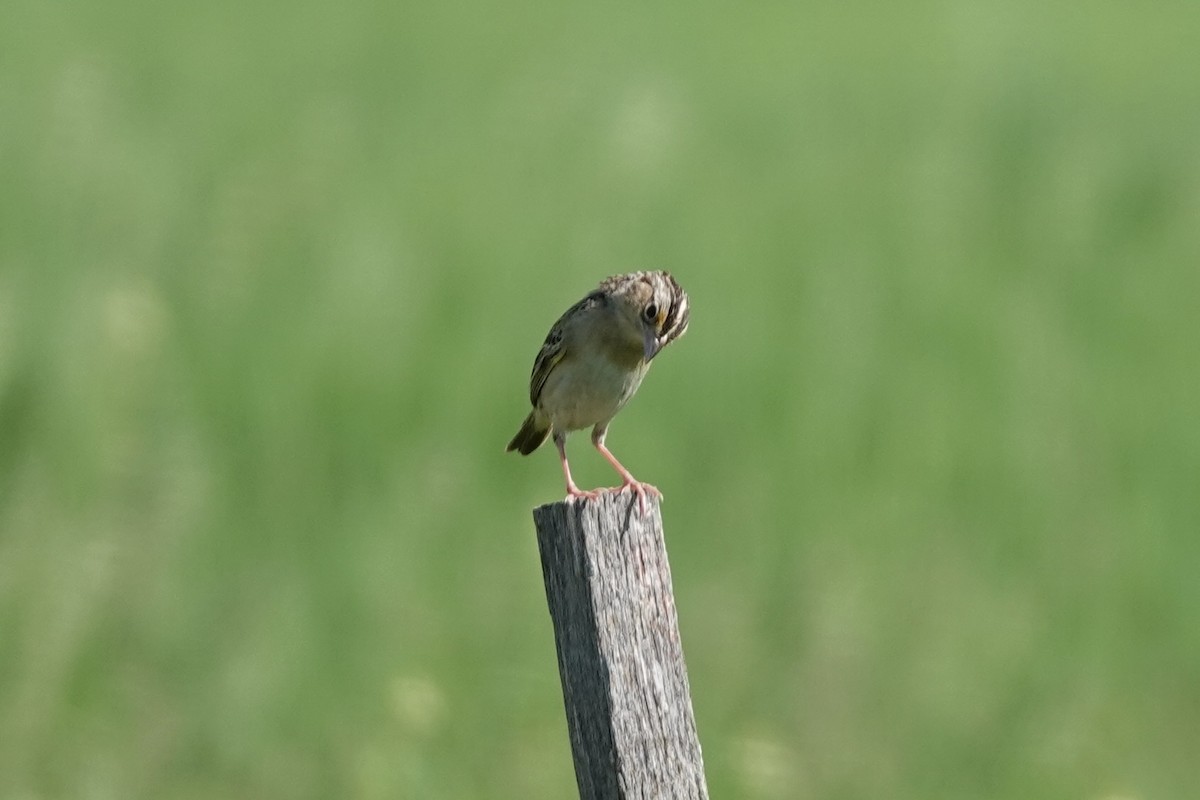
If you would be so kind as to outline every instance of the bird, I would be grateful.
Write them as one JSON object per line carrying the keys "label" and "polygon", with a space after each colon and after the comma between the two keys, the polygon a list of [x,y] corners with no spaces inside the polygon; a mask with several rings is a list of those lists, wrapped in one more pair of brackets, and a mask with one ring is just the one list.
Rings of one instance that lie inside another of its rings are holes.
{"label": "bird", "polygon": [[[595,499],[605,492],[631,491],[637,495],[641,514],[645,513],[646,494],[662,497],[658,488],[637,480],[617,459],[604,443],[611,421],[637,391],[656,355],[687,331],[690,314],[688,295],[673,276],[667,271],[637,271],[605,278],[596,288],[562,314],[550,330],[533,363],[529,393],[532,409],[505,450],[529,455],[551,437],[557,449],[567,488],[567,500]],[[623,484],[612,489],[581,490],[572,478],[566,452],[567,434],[592,426],[591,443],[619,474]]]}

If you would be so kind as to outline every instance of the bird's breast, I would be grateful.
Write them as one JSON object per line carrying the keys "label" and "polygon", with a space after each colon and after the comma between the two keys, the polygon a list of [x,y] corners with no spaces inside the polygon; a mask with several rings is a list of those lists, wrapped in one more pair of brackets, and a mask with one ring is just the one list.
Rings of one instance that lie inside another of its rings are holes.
{"label": "bird's breast", "polygon": [[610,420],[634,394],[640,385],[649,365],[642,360],[630,366],[601,356],[587,358],[564,358],[549,376],[539,399],[539,408],[550,417],[554,429],[565,431],[577,430]]}

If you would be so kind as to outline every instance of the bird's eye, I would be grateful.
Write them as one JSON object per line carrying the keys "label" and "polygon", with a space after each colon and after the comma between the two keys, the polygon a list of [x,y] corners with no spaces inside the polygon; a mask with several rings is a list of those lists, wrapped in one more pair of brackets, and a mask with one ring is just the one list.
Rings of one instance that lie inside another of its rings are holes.
{"label": "bird's eye", "polygon": [[652,322],[656,321],[658,310],[656,304],[651,303],[644,309],[643,316],[647,322]]}

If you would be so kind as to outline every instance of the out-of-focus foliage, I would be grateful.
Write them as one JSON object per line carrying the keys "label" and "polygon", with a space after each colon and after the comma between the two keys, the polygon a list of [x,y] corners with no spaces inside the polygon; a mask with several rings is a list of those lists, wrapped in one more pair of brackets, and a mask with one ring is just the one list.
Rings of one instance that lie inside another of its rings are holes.
{"label": "out-of-focus foliage", "polygon": [[[521,459],[501,451],[525,413],[528,368],[551,321],[608,273],[646,267],[671,269],[692,294],[692,326],[613,426],[608,444],[638,475],[662,487],[679,612],[714,798],[1179,798],[1195,791],[1200,735],[1200,83],[1195,76],[1194,3],[679,4],[146,3],[60,4],[15,0],[0,27],[0,797],[38,799],[564,798],[575,793],[553,646],[528,509],[563,494],[552,451]],[[614,480],[582,435],[570,447],[581,484]]]}

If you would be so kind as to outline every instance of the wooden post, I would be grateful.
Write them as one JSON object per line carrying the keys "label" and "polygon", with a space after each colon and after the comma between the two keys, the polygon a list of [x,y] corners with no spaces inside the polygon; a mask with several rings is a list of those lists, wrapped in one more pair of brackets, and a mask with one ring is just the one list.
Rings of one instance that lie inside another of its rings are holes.
{"label": "wooden post", "polygon": [[608,493],[597,500],[564,501],[537,507],[534,513],[549,608],[553,624],[567,720],[581,800],[707,800],[708,795],[681,644],[658,500],[648,497],[645,516],[640,513],[636,495]]}

